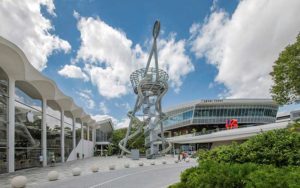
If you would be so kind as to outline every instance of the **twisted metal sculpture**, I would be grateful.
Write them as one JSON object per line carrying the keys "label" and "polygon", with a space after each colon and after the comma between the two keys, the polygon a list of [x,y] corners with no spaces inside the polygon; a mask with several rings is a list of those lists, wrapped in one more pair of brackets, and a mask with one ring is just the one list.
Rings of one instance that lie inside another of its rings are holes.
{"label": "twisted metal sculpture", "polygon": [[[122,150],[121,157],[125,152],[130,154],[131,153],[126,147],[128,140],[132,139],[140,133],[144,132],[145,137],[146,157],[149,158],[154,158],[160,154],[163,154],[167,152],[171,149],[171,145],[164,137],[163,127],[162,122],[167,117],[163,114],[161,104],[162,97],[165,95],[168,89],[168,84],[167,82],[169,77],[167,73],[163,70],[158,68],[157,39],[160,29],[160,22],[156,21],[153,28],[153,45],[149,55],[146,68],[141,69],[137,70],[130,75],[131,83],[134,91],[137,95],[137,99],[133,111],[128,112],[128,116],[130,119],[130,121],[125,138],[119,142],[119,148]],[[135,116],[137,111],[141,111],[143,115],[143,120],[141,120]],[[136,127],[137,125],[137,130],[133,134],[129,134],[134,123]],[[150,63],[153,55],[155,60],[155,67],[150,67]],[[161,142],[162,144],[162,149],[160,152],[158,144]],[[166,143],[169,147],[165,148]],[[160,133],[161,136],[157,135]]]}

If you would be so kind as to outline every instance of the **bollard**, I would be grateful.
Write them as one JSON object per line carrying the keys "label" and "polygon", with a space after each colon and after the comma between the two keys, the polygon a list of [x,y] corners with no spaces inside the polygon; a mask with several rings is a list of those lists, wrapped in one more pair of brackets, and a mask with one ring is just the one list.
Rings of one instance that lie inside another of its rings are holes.
{"label": "bollard", "polygon": [[80,176],[81,172],[81,169],[77,167],[75,168],[73,168],[72,171],[73,176]]}
{"label": "bollard", "polygon": [[124,166],[125,168],[129,168],[130,166],[127,162]]}
{"label": "bollard", "polygon": [[97,165],[93,165],[91,168],[91,170],[94,174],[95,173],[99,171],[99,167]]}
{"label": "bollard", "polygon": [[162,164],[167,164],[167,162],[166,161],[162,161]]}
{"label": "bollard", "polygon": [[153,161],[149,164],[154,165],[155,165],[155,162]]}
{"label": "bollard", "polygon": [[25,176],[18,176],[14,177],[11,181],[11,186],[14,188],[24,188],[26,187],[27,179]]}
{"label": "bollard", "polygon": [[116,166],[115,168],[115,165],[110,165],[109,168],[109,170],[115,170]]}
{"label": "bollard", "polygon": [[143,167],[142,166],[145,164],[143,162],[139,162],[139,166]]}
{"label": "bollard", "polygon": [[177,163],[180,161],[176,160],[173,162]]}
{"label": "bollard", "polygon": [[59,175],[57,171],[50,171],[47,176],[49,181],[54,181],[58,180]]}

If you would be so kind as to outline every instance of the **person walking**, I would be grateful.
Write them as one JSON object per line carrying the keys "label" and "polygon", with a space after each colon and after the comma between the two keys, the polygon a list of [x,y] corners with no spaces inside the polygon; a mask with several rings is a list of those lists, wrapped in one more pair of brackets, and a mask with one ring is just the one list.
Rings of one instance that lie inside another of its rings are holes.
{"label": "person walking", "polygon": [[55,165],[55,157],[54,153],[51,157],[51,166],[54,167]]}
{"label": "person walking", "polygon": [[179,152],[178,155],[178,161],[181,161],[181,152]]}

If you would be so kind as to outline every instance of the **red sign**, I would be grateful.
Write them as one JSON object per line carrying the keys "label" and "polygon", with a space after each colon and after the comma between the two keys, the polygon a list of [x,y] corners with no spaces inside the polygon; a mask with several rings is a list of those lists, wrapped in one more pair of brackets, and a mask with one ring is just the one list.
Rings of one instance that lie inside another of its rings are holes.
{"label": "red sign", "polygon": [[230,120],[226,120],[226,124],[225,125],[226,129],[229,129],[238,128],[238,120],[236,119],[232,119]]}

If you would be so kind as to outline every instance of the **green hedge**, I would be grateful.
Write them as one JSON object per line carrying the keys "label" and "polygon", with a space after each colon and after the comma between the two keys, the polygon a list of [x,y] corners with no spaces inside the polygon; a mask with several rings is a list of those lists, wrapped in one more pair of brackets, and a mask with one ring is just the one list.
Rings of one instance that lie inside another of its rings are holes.
{"label": "green hedge", "polygon": [[229,145],[225,146],[221,146],[209,151],[199,153],[199,160],[213,160],[218,162],[239,163],[245,163],[249,162],[259,164],[271,164],[279,167],[291,165],[298,166],[300,165],[300,133],[291,132],[286,129],[281,129],[279,130],[269,131],[251,138],[245,142],[239,145],[236,143]]}
{"label": "green hedge", "polygon": [[292,132],[287,129],[281,129],[265,132],[253,137],[239,145],[235,143],[225,146],[221,146],[209,151],[199,151],[198,166],[188,169],[181,174],[181,181],[169,187],[173,188],[229,188],[248,188],[252,187],[261,188],[284,188],[289,187],[296,188],[300,188],[300,133]]}
{"label": "green hedge", "polygon": [[285,167],[281,168],[270,165],[261,165],[250,163],[241,164],[237,163],[232,164],[228,163],[220,163],[212,161],[203,161],[199,166],[188,169],[181,174],[181,182],[180,182],[169,187],[172,188],[238,188],[250,188],[254,187],[259,188],[282,188],[291,187],[293,188],[300,187],[300,167]]}

